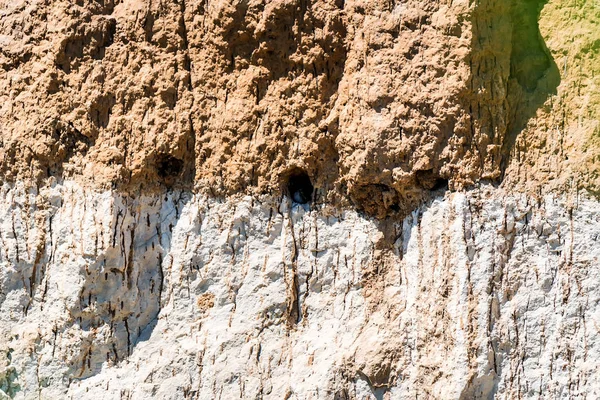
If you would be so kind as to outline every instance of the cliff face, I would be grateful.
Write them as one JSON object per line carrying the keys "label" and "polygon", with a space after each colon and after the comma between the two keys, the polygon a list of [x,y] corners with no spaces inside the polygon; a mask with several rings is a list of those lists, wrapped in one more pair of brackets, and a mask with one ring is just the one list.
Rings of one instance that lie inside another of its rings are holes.
{"label": "cliff face", "polygon": [[590,2],[542,0],[429,1],[306,1],[6,1],[0,0],[0,322],[0,398],[201,398],[346,399],[381,398],[596,398],[600,393],[597,373],[600,292],[595,288],[599,265],[598,180],[600,8]]}
{"label": "cliff face", "polygon": [[458,190],[484,179],[497,181],[502,175],[516,136],[560,81],[558,69],[538,30],[541,0],[514,1],[456,2],[408,1],[404,2],[302,1],[187,2],[173,2],[9,2],[3,5],[2,73],[0,91],[2,98],[2,169],[7,180],[30,179],[45,183],[49,177],[73,179],[123,191],[150,190],[172,185],[220,196],[241,192],[279,194],[289,176],[301,172],[309,176],[315,188],[315,200],[354,207],[375,216],[406,215],[434,188],[445,186]]}
{"label": "cliff face", "polygon": [[0,342],[3,346],[0,388],[11,398],[243,398],[441,398],[544,397],[577,398],[600,395],[600,383],[596,367],[600,351],[598,332],[600,295],[597,289],[600,226],[598,202],[580,195],[546,196],[537,200],[487,187],[466,193],[452,193],[426,204],[403,220],[386,225],[361,216],[354,211],[313,210],[266,198],[238,197],[222,202],[176,191],[164,196],[125,197],[114,193],[92,193],[70,183],[36,192],[22,187],[3,188],[1,265],[2,275]]}

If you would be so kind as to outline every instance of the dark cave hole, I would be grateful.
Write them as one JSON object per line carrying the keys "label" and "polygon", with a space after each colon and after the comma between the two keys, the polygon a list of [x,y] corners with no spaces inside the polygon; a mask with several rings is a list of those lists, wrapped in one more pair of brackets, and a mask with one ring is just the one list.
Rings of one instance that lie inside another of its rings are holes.
{"label": "dark cave hole", "polygon": [[448,180],[443,178],[438,178],[434,183],[433,187],[431,189],[432,191],[436,191],[442,189],[447,189],[449,184]]}
{"label": "dark cave hole", "polygon": [[432,170],[422,170],[420,171],[416,171],[416,178],[419,185],[424,189],[432,191],[436,191],[444,188],[448,188],[448,179],[443,178],[439,176]]}
{"label": "dark cave hole", "polygon": [[156,165],[158,176],[163,179],[173,178],[178,177],[181,173],[183,169],[183,161],[177,158],[167,154],[162,154],[157,157],[157,161]]}
{"label": "dark cave hole", "polygon": [[306,204],[310,202],[312,198],[313,194],[314,188],[311,182],[310,178],[306,172],[302,170],[296,170],[291,173],[288,178],[287,184],[287,188],[290,195],[294,203],[302,204]]}
{"label": "dark cave hole", "polygon": [[401,208],[399,204],[393,204],[389,206],[390,211],[395,212],[397,213],[401,211]]}

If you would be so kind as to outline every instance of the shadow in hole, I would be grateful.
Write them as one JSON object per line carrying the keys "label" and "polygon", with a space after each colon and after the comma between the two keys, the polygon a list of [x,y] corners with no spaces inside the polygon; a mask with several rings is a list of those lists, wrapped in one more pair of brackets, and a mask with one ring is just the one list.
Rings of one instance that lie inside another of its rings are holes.
{"label": "shadow in hole", "polygon": [[311,202],[313,198],[314,188],[307,172],[301,169],[297,169],[290,172],[286,179],[287,183],[287,193],[294,203],[305,205]]}

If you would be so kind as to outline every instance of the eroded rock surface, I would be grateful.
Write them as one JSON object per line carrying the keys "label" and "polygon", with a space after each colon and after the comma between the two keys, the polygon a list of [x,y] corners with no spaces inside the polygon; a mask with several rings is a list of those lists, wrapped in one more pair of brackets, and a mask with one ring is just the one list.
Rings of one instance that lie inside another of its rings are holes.
{"label": "eroded rock surface", "polygon": [[77,0],[0,0],[0,399],[106,399],[379,399],[600,398],[599,364],[600,293],[597,288],[600,248],[599,160],[600,104],[600,7],[593,2],[570,0],[391,1],[319,0]]}
{"label": "eroded rock surface", "polygon": [[50,176],[75,179],[125,191],[146,190],[175,185],[213,195],[230,195],[241,191],[256,194],[281,192],[283,177],[295,168],[302,168],[314,182],[316,200],[352,206],[378,217],[411,211],[435,187],[461,189],[482,180],[498,180],[502,175],[516,134],[558,85],[558,69],[537,27],[543,0],[467,2],[391,1],[288,0],[147,2],[137,1],[72,2],[10,1],[2,4],[2,71],[0,76],[2,168],[6,180],[25,178],[43,182]]}
{"label": "eroded rock surface", "polygon": [[[386,227],[353,211],[314,210],[277,199],[240,197],[223,202],[177,192],[161,198],[145,196],[135,199],[108,192],[91,194],[71,183],[38,192],[5,187],[0,226],[2,232],[0,297],[1,389],[15,398],[166,398],[363,398],[371,396],[404,399],[425,395],[431,398],[552,397],[575,398],[600,395],[596,363],[600,353],[597,326],[600,322],[600,295],[596,289],[600,254],[599,204],[594,200],[576,194],[538,198],[506,193],[487,186],[467,194],[446,194],[421,207],[405,219]],[[382,246],[393,237],[392,247]]]}

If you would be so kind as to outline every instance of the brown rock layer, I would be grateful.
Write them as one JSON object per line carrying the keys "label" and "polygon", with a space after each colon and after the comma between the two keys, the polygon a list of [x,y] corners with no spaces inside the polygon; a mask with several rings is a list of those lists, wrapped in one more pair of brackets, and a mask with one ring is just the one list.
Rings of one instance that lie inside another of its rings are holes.
{"label": "brown rock layer", "polygon": [[543,0],[433,2],[428,0],[362,2],[334,0],[227,1],[183,0],[168,2],[139,1],[5,1],[1,2],[0,115],[0,168],[5,179],[27,178],[42,182],[49,177],[74,178],[127,191],[179,186],[220,196],[245,191],[256,193],[276,192],[286,187],[288,177],[298,170],[308,175],[314,188],[313,202],[352,203],[359,209],[379,217],[409,211],[431,191],[447,186],[457,190],[483,179],[499,180],[516,134],[556,86],[556,68],[539,34],[538,19]]}

